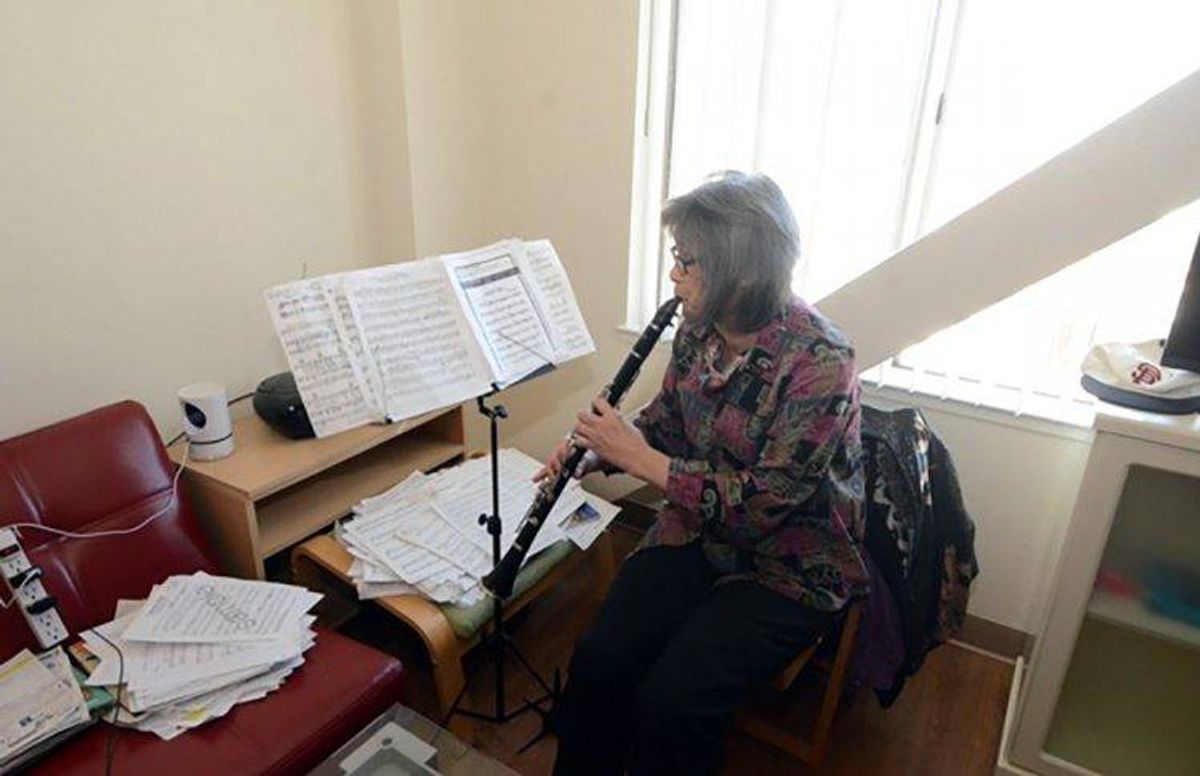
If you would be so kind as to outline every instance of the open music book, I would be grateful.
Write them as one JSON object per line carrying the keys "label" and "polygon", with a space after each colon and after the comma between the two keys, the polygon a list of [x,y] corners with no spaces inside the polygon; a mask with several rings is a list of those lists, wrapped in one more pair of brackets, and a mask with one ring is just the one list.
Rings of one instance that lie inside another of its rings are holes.
{"label": "open music book", "polygon": [[548,240],[525,241],[510,239],[477,250],[319,277],[270,288],[264,293],[270,313],[317,437],[322,437],[370,422],[398,421],[467,400],[512,383],[541,368],[593,352],[595,348],[559,258]]}

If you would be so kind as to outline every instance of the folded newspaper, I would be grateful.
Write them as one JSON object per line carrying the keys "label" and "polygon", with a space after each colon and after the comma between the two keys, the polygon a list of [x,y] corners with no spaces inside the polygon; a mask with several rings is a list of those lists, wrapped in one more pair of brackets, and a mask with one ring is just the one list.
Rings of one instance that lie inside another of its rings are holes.
{"label": "folded newspaper", "polygon": [[[487,455],[429,475],[416,472],[390,490],[356,504],[353,517],[340,525],[337,536],[355,560],[349,570],[361,599],[400,594],[418,594],[442,604],[473,605],[485,596],[479,580],[493,567],[491,536],[479,525],[479,516],[492,512],[491,457]],[[616,506],[583,490],[574,480],[566,487],[530,549],[529,558],[564,538],[582,549],[589,547],[620,510]],[[501,547],[505,552],[515,539],[521,521],[536,495],[537,485],[530,480],[542,464],[516,449],[501,449],[499,463],[502,528]]]}
{"label": "folded newspaper", "polygon": [[22,764],[25,756],[35,756],[34,751],[39,745],[91,721],[84,695],[74,677],[68,658],[59,647],[36,656],[25,649],[0,665],[0,772]]}

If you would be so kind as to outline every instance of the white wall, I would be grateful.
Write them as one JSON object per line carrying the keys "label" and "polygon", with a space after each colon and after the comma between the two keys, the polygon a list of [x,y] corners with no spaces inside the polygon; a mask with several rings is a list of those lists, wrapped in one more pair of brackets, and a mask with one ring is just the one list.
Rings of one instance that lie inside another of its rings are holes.
{"label": "white wall", "polygon": [[412,233],[405,144],[401,71],[394,3],[388,32],[388,3],[181,1],[72,2],[0,3],[0,333],[0,439],[114,400],[133,397],[148,406],[165,435],[178,429],[175,390],[198,379],[224,381],[235,394],[284,366],[261,296],[263,288],[299,277],[304,263],[310,276],[349,268],[378,255],[400,258],[412,253]]}
{"label": "white wall", "polygon": [[[576,0],[477,3],[470,0],[369,0],[355,3],[49,2],[0,4],[0,270],[0,386],[0,439],[118,398],[133,397],[149,405],[165,434],[176,430],[173,391],[190,380],[220,378],[239,391],[284,365],[260,296],[264,287],[297,277],[305,261],[310,275],[467,247],[511,235],[552,238],[565,261],[599,351],[504,397],[513,417],[504,426],[505,442],[544,455],[614,372],[633,339],[617,331],[624,314],[633,150],[637,3]],[[956,457],[969,508],[976,519],[982,570],[971,611],[1019,629],[1035,627],[1086,454],[1086,443],[930,410],[929,418]],[[661,374],[661,350],[638,383],[628,405],[650,397]],[[610,495],[630,487],[629,480],[596,483]],[[197,309],[210,315],[206,328],[194,324]]]}
{"label": "white wall", "polygon": [[[504,396],[513,417],[504,426],[504,440],[538,456],[546,454],[614,371],[632,340],[616,330],[623,319],[632,184],[636,42],[636,2],[598,3],[558,0],[480,4],[464,0],[403,0],[404,60],[413,181],[416,242],[421,255],[464,247],[510,235],[551,237],[561,253],[598,346],[598,353]],[[977,522],[977,548],[983,572],[974,589],[971,612],[1026,632],[1036,628],[1089,445],[1085,442],[935,410],[925,412],[954,455],[970,511]],[[629,407],[650,396],[662,374],[662,351],[638,382]],[[613,496],[633,486],[632,480],[595,478],[588,484]],[[475,423],[471,439],[482,446],[482,427]]]}
{"label": "white wall", "polygon": [[[422,255],[460,249],[510,236],[551,238],[563,259],[598,348],[596,355],[567,364],[555,373],[506,392],[502,399],[512,416],[503,426],[503,442],[541,456],[570,428],[575,413],[586,406],[615,372],[633,340],[617,330],[624,317],[632,181],[637,17],[636,0],[602,3],[550,0],[482,4],[465,0],[403,0],[404,56],[417,249]],[[649,398],[661,377],[661,352],[657,368],[648,368],[627,402],[627,407]],[[471,441],[481,448],[485,442],[482,424],[472,420]],[[630,484],[600,481],[595,486],[612,494]]]}

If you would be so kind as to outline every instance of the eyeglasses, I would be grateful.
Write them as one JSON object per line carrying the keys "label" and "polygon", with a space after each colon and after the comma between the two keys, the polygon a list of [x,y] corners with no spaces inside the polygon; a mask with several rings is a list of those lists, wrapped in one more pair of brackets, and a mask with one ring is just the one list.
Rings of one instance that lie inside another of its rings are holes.
{"label": "eyeglasses", "polygon": [[690,256],[676,245],[672,245],[670,250],[674,263],[674,268],[683,273],[687,273],[693,265],[697,263],[696,259]]}

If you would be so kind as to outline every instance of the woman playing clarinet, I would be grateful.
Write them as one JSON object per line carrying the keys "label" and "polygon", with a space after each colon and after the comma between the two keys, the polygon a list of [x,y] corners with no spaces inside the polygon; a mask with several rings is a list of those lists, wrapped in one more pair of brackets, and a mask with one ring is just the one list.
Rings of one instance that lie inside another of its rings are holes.
{"label": "woman playing clarinet", "polygon": [[[740,702],[814,642],[849,600],[866,592],[867,576],[861,557],[863,480],[859,433],[859,389],[852,345],[832,323],[789,290],[800,243],[794,215],[779,188],[769,177],[729,172],[665,203],[661,219],[673,244],[671,278],[684,315],[659,392],[630,424],[602,399],[578,417],[574,440],[592,452],[576,474],[598,467],[624,471],[663,489],[667,502],[637,550],[624,562],[593,625],[578,641],[554,722],[559,739],[556,774],[704,774],[717,772],[722,760],[722,741]],[[562,444],[538,476],[557,476],[568,445]]]}

